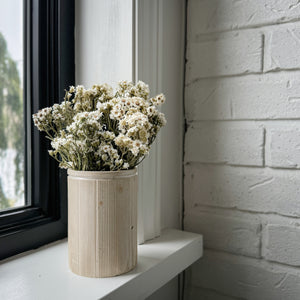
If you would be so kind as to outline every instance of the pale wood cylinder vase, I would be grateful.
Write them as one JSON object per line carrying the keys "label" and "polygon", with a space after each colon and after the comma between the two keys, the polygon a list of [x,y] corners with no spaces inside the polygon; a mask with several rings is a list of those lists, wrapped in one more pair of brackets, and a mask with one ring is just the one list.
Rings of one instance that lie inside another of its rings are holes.
{"label": "pale wood cylinder vase", "polygon": [[71,271],[79,275],[90,277],[107,277],[119,275],[129,271],[135,267],[137,262],[137,168],[132,170],[116,171],[80,171],[68,170],[68,242],[69,264]]}

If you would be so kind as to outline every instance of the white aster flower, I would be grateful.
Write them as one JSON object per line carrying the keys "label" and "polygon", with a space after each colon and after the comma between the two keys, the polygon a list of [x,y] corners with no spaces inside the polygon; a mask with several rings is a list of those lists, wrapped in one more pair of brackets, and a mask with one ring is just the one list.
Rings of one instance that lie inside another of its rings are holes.
{"label": "white aster flower", "polygon": [[158,94],[160,95],[155,96],[157,97],[151,98],[151,102],[155,105],[160,105],[164,103],[165,102],[165,98],[164,94]]}
{"label": "white aster flower", "polygon": [[159,112],[156,106],[161,105],[165,100],[165,96],[161,94],[149,99],[149,86],[140,80],[137,84],[122,80],[114,93],[112,87],[106,84],[95,85],[89,90],[80,85],[76,87],[70,85],[61,104],[56,103],[51,107],[46,107],[33,115],[33,120],[38,129],[45,132],[50,139],[52,149],[48,153],[59,161],[62,168],[72,168],[76,170],[111,170],[130,169],[134,167],[149,153],[149,149],[160,129],[166,122],[164,114]]}

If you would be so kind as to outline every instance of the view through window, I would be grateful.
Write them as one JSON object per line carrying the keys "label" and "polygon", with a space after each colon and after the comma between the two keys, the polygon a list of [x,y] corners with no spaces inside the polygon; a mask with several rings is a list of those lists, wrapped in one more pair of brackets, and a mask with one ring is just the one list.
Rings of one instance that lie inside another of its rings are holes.
{"label": "view through window", "polygon": [[25,204],[24,187],[24,125],[23,118],[24,113],[23,108],[23,31],[23,0],[0,0],[0,211],[9,208],[22,206]]}

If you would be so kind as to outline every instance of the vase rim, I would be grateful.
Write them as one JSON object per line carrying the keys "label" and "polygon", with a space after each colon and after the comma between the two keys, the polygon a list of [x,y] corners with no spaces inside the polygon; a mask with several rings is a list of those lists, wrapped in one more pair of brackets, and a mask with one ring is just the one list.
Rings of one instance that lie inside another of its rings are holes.
{"label": "vase rim", "polygon": [[69,168],[67,172],[69,177],[79,177],[87,179],[87,178],[94,179],[116,178],[129,177],[137,175],[137,167],[135,167],[135,168],[127,170],[109,171],[79,171],[70,169]]}

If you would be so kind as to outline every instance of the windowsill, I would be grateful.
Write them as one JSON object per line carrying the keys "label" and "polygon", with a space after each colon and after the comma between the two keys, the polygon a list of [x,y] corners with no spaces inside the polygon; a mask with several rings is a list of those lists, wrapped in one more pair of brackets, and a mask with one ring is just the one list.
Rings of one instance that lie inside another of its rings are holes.
{"label": "windowsill", "polygon": [[62,299],[66,300],[87,299],[143,299],[150,295],[185,269],[202,256],[203,247],[201,235],[172,229],[169,229],[162,232],[161,236],[138,246],[138,264],[136,268],[130,272],[116,277],[106,278],[87,278],[76,275],[71,272],[68,267],[67,241],[63,240],[24,255],[13,258],[3,262],[0,265],[0,299],[20,299],[24,300],[39,299]]}

